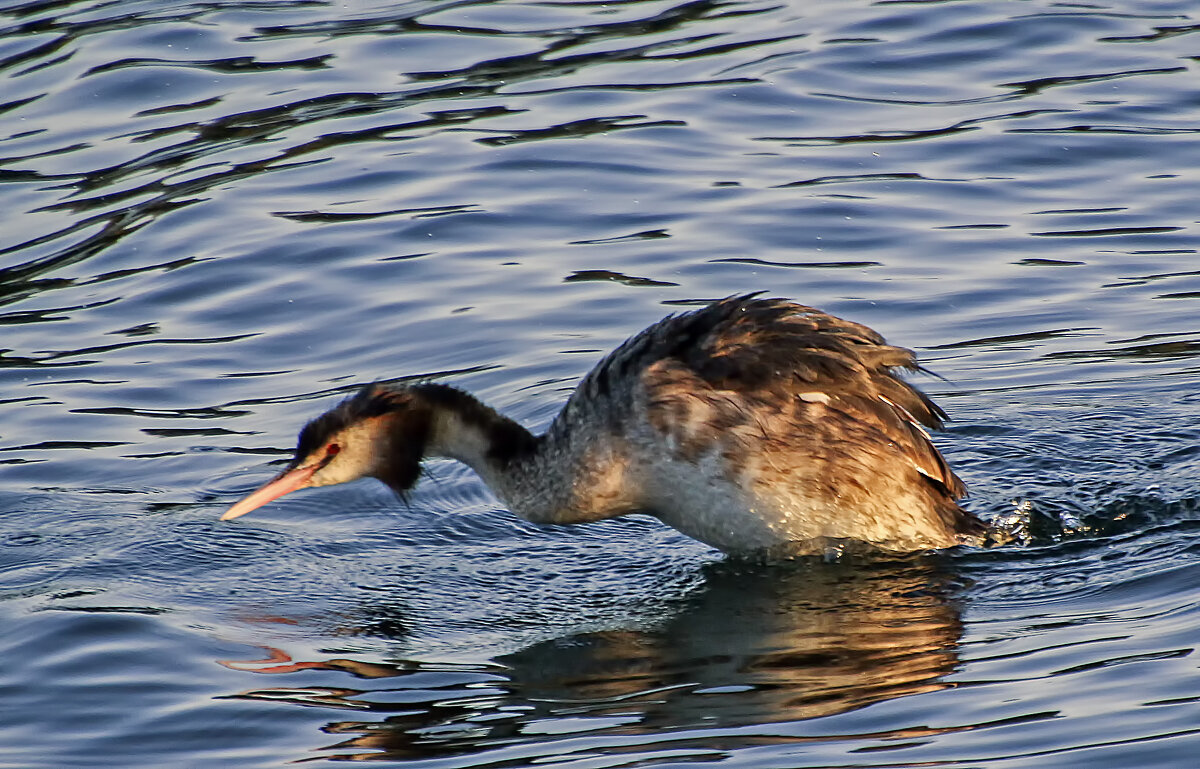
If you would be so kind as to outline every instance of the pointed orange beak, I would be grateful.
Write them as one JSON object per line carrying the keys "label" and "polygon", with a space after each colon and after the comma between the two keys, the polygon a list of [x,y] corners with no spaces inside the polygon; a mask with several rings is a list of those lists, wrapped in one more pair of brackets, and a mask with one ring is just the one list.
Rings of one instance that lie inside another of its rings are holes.
{"label": "pointed orange beak", "polygon": [[315,464],[309,466],[299,467],[285,471],[261,487],[226,510],[219,520],[226,521],[236,518],[254,510],[271,501],[297,489],[304,487],[314,473],[319,469],[320,465]]}

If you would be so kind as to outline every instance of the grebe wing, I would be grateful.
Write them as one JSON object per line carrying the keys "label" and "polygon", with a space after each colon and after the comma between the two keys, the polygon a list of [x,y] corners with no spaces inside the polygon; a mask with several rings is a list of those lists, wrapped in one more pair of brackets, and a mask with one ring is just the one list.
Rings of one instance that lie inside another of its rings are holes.
{"label": "grebe wing", "polygon": [[728,406],[704,409],[711,430],[729,429],[739,418],[735,411],[788,418],[797,432],[807,429],[806,420],[850,420],[858,426],[871,428],[883,441],[894,444],[925,479],[955,498],[966,494],[961,480],[952,472],[922,426],[940,427],[946,414],[922,392],[896,375],[895,369],[920,370],[913,351],[887,344],[881,335],[867,327],[809,307],[778,299],[764,299],[752,294],[726,298],[694,312],[667,318],[627,342],[610,356],[616,358],[626,346],[639,350],[646,363],[640,375],[647,393],[651,421],[662,423],[683,417],[698,401]]}

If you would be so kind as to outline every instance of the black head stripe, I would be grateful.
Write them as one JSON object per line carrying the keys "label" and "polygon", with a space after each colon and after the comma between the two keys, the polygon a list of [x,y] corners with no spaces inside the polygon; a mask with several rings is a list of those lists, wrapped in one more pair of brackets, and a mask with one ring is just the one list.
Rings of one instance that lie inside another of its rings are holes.
{"label": "black head stripe", "polygon": [[407,405],[409,398],[403,391],[391,390],[379,384],[370,384],[344,400],[328,412],[308,422],[300,432],[296,452],[296,457],[304,457],[316,451],[336,434],[353,423],[402,409]]}

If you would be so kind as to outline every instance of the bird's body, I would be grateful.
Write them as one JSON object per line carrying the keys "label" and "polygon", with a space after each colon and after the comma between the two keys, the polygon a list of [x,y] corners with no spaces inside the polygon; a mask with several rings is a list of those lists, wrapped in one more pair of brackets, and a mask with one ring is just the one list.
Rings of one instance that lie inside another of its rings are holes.
{"label": "bird's body", "polygon": [[403,492],[415,483],[423,456],[446,456],[469,464],[515,514],[539,523],[581,523],[637,512],[648,513],[693,538],[725,551],[824,552],[830,545],[852,540],[890,551],[911,551],[980,543],[985,527],[955,502],[965,491],[921,426],[938,427],[945,415],[933,402],[894,373],[895,368],[917,369],[912,351],[888,345],[872,329],[784,300],[739,296],[657,322],[610,353],[581,382],[549,429],[539,437],[460,390],[440,384],[370,385],[303,429],[294,462],[277,478],[229,510],[224,517],[233,518],[298,487],[328,485],[371,474]]}

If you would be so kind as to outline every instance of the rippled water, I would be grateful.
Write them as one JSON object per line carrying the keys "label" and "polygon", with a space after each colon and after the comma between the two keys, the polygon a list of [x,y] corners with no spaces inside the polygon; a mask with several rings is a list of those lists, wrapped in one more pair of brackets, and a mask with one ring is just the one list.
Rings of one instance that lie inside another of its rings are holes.
{"label": "rippled water", "polygon": [[[260,767],[362,759],[425,767],[840,766],[1192,766],[1200,746],[1200,500],[1200,365],[1200,15],[1192,2],[934,2],[326,2],[29,0],[0,8],[0,403],[0,765],[18,767]],[[547,424],[575,382],[609,347],[681,304],[761,288],[865,322],[920,353],[943,378],[923,381],[956,420],[937,440],[972,488],[972,510],[1026,523],[1025,541],[999,549],[860,563],[738,564],[643,517],[572,528],[534,527],[507,514],[466,469],[439,462],[406,505],[371,482],[296,495],[232,526],[215,520],[224,506],[268,476],[301,422],[361,382],[434,375],[473,390],[534,428]]]}

